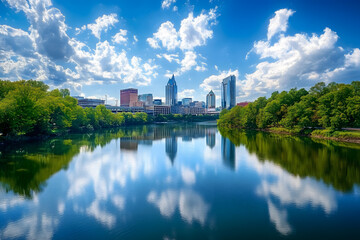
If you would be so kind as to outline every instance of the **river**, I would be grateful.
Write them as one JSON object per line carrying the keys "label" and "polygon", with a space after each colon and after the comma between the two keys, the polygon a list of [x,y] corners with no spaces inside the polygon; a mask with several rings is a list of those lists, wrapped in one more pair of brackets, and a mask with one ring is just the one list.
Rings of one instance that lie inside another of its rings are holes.
{"label": "river", "polygon": [[44,141],[12,145],[8,144],[0,147],[0,239],[296,239],[357,239],[360,233],[360,145],[350,144],[259,132],[239,132],[227,133],[222,136],[214,124],[202,123],[198,124],[170,124],[127,127],[86,134],[73,134]]}

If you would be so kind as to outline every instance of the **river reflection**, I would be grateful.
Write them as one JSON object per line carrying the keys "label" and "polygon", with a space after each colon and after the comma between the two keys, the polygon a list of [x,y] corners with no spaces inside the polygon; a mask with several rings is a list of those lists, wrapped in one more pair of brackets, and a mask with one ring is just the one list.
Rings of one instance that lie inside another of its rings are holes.
{"label": "river reflection", "polygon": [[88,134],[74,135],[42,142],[24,144],[20,146],[2,146],[0,166],[0,239],[22,238],[33,239],[93,238],[158,239],[207,238],[223,239],[252,238],[301,238],[319,236],[323,238],[353,237],[359,234],[357,217],[360,212],[359,184],[360,180],[360,151],[358,146],[343,146],[329,142],[316,142],[306,139],[261,133],[229,132],[220,135],[215,125],[197,124],[160,125],[122,128]]}

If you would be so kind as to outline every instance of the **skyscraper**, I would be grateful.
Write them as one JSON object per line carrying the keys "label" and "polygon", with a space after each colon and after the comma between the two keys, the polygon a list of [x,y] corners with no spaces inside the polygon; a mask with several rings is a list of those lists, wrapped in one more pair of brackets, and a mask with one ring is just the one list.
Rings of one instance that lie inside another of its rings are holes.
{"label": "skyscraper", "polygon": [[230,109],[235,106],[236,98],[236,78],[234,75],[230,75],[230,76],[223,79],[221,86],[221,105],[222,109]]}
{"label": "skyscraper", "polygon": [[173,74],[172,78],[170,78],[165,88],[166,92],[166,105],[175,106],[177,103],[177,87],[175,79]]}
{"label": "skyscraper", "polygon": [[212,90],[207,94],[206,99],[206,108],[215,108],[216,106],[216,97],[213,91]]}
{"label": "skyscraper", "polygon": [[133,107],[138,100],[138,90],[133,88],[128,88],[130,89],[124,89],[120,90],[120,105],[124,107]]}

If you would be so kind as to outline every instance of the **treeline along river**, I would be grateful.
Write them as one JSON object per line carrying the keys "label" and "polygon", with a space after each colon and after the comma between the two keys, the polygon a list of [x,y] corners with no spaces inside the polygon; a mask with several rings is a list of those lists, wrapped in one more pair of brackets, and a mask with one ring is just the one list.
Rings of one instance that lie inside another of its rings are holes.
{"label": "treeline along river", "polygon": [[215,124],[199,123],[195,124],[167,124],[117,128],[84,134],[72,134],[37,142],[33,141],[19,145],[3,144],[0,149],[0,239],[160,239],[307,239],[356,239],[360,233],[360,149],[359,145],[259,132],[231,131],[221,136]]}

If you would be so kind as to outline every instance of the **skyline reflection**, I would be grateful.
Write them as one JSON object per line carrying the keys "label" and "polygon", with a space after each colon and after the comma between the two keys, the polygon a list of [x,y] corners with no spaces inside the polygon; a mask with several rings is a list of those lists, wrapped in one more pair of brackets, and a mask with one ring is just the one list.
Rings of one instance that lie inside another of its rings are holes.
{"label": "skyline reflection", "polygon": [[[259,238],[290,236],[307,227],[300,222],[313,226],[343,214],[344,204],[340,199],[345,197],[357,202],[359,181],[357,175],[360,165],[351,158],[359,155],[358,149],[339,147],[333,147],[304,140],[264,134],[236,133],[228,137],[220,135],[215,126],[173,124],[167,125],[133,127],[84,135],[76,135],[24,146],[21,155],[19,149],[7,150],[4,155],[8,160],[1,160],[0,181],[0,215],[4,220],[0,222],[0,239],[15,238],[40,239],[64,238],[68,237],[62,229],[72,229],[75,236],[82,238],[114,238],[123,234],[133,239],[141,239],[145,234],[151,238],[186,238],[189,231],[197,238],[211,237],[222,238],[228,228],[234,229],[231,235],[239,239],[243,233]],[[341,175],[333,175],[333,168],[341,169],[335,173],[352,172],[346,179]],[[346,224],[350,230],[358,223],[341,220],[338,224]],[[264,231],[253,231],[253,224],[264,224]],[[360,206],[352,205],[346,215],[360,210]],[[82,222],[81,227],[74,229],[74,223]],[[244,222],[242,231],[237,231],[240,222]],[[296,164],[296,169],[288,165],[289,161]],[[308,159],[302,155],[306,148]],[[295,220],[299,211],[300,221]],[[145,226],[150,220],[152,227]],[[331,238],[331,233],[323,237]],[[316,166],[315,170],[307,166]],[[19,179],[25,177],[26,181]]]}

